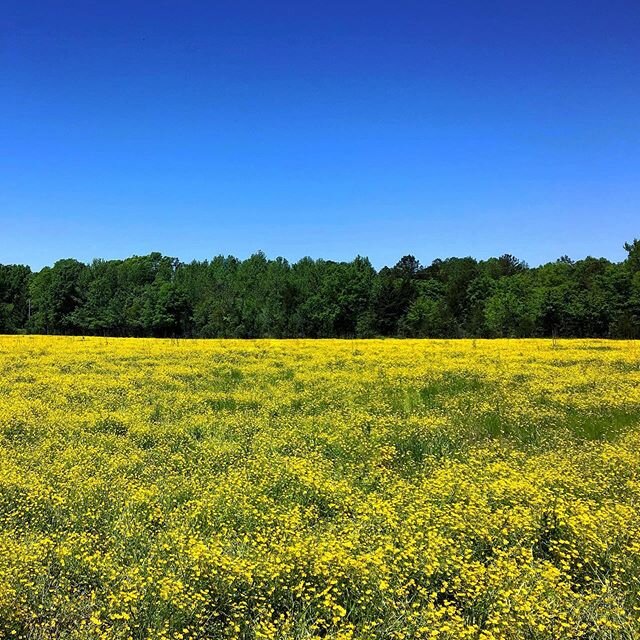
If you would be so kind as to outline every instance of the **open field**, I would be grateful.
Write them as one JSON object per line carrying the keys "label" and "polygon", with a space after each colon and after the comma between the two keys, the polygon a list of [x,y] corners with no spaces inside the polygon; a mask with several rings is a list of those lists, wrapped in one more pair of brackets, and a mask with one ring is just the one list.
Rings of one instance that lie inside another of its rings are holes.
{"label": "open field", "polygon": [[640,638],[640,343],[583,341],[191,341],[34,337],[0,337],[0,638],[232,638],[253,639],[370,638],[587,639]]}

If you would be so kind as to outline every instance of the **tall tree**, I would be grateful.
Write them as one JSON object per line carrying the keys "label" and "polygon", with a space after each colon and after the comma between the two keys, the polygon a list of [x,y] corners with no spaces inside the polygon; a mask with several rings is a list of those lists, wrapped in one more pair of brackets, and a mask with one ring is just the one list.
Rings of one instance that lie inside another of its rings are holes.
{"label": "tall tree", "polygon": [[566,257],[533,269],[509,253],[480,262],[470,257],[435,260],[425,269],[413,255],[404,256],[393,266],[376,271],[367,259],[359,256],[348,263],[304,258],[291,265],[284,258],[270,259],[260,252],[243,261],[231,256],[187,263],[158,253],[118,260],[94,260],[89,266],[69,258],[33,274],[26,266],[0,265],[0,332],[30,331],[52,333],[140,336],[257,337],[344,337],[411,336],[419,337],[512,336],[640,337],[640,241],[626,242],[627,259],[620,263],[589,257],[576,262]]}

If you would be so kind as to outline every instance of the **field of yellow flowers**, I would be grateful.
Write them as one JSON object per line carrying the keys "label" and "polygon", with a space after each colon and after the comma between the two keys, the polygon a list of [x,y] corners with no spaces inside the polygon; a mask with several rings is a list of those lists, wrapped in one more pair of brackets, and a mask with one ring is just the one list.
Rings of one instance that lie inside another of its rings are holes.
{"label": "field of yellow flowers", "polygon": [[470,341],[188,341],[17,336],[0,340],[0,638],[34,639],[335,639],[611,639],[640,637],[640,344],[631,342],[530,340]]}

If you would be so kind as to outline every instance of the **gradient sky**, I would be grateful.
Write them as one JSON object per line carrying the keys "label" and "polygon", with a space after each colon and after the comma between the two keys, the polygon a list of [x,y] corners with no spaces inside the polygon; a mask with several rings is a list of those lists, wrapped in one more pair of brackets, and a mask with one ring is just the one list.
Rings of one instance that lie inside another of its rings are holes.
{"label": "gradient sky", "polygon": [[193,1],[3,1],[0,16],[0,263],[26,263],[37,269],[60,258],[124,257],[156,250],[186,260],[230,253],[244,258],[257,250],[295,260],[305,255],[341,260],[367,254],[377,268],[411,252],[426,264],[436,257],[471,255],[480,258],[510,252],[534,265],[568,254],[575,259],[590,255],[623,259],[622,243],[640,235],[640,3],[636,1],[471,2]]}

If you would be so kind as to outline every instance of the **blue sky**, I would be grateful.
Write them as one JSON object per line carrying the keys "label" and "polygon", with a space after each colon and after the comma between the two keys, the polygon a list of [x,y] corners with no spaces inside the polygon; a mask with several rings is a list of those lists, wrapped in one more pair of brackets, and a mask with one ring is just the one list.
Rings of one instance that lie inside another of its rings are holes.
{"label": "blue sky", "polygon": [[436,257],[471,255],[480,258],[510,252],[534,265],[568,254],[575,259],[590,255],[623,259],[622,243],[640,234],[640,5],[636,2],[398,2],[94,1],[4,1],[0,22],[0,263],[26,263],[37,269],[60,258],[124,257],[156,250],[187,260],[231,253],[243,258],[258,250],[295,260],[305,255],[339,260],[367,254],[377,268],[411,252],[426,264]]}

